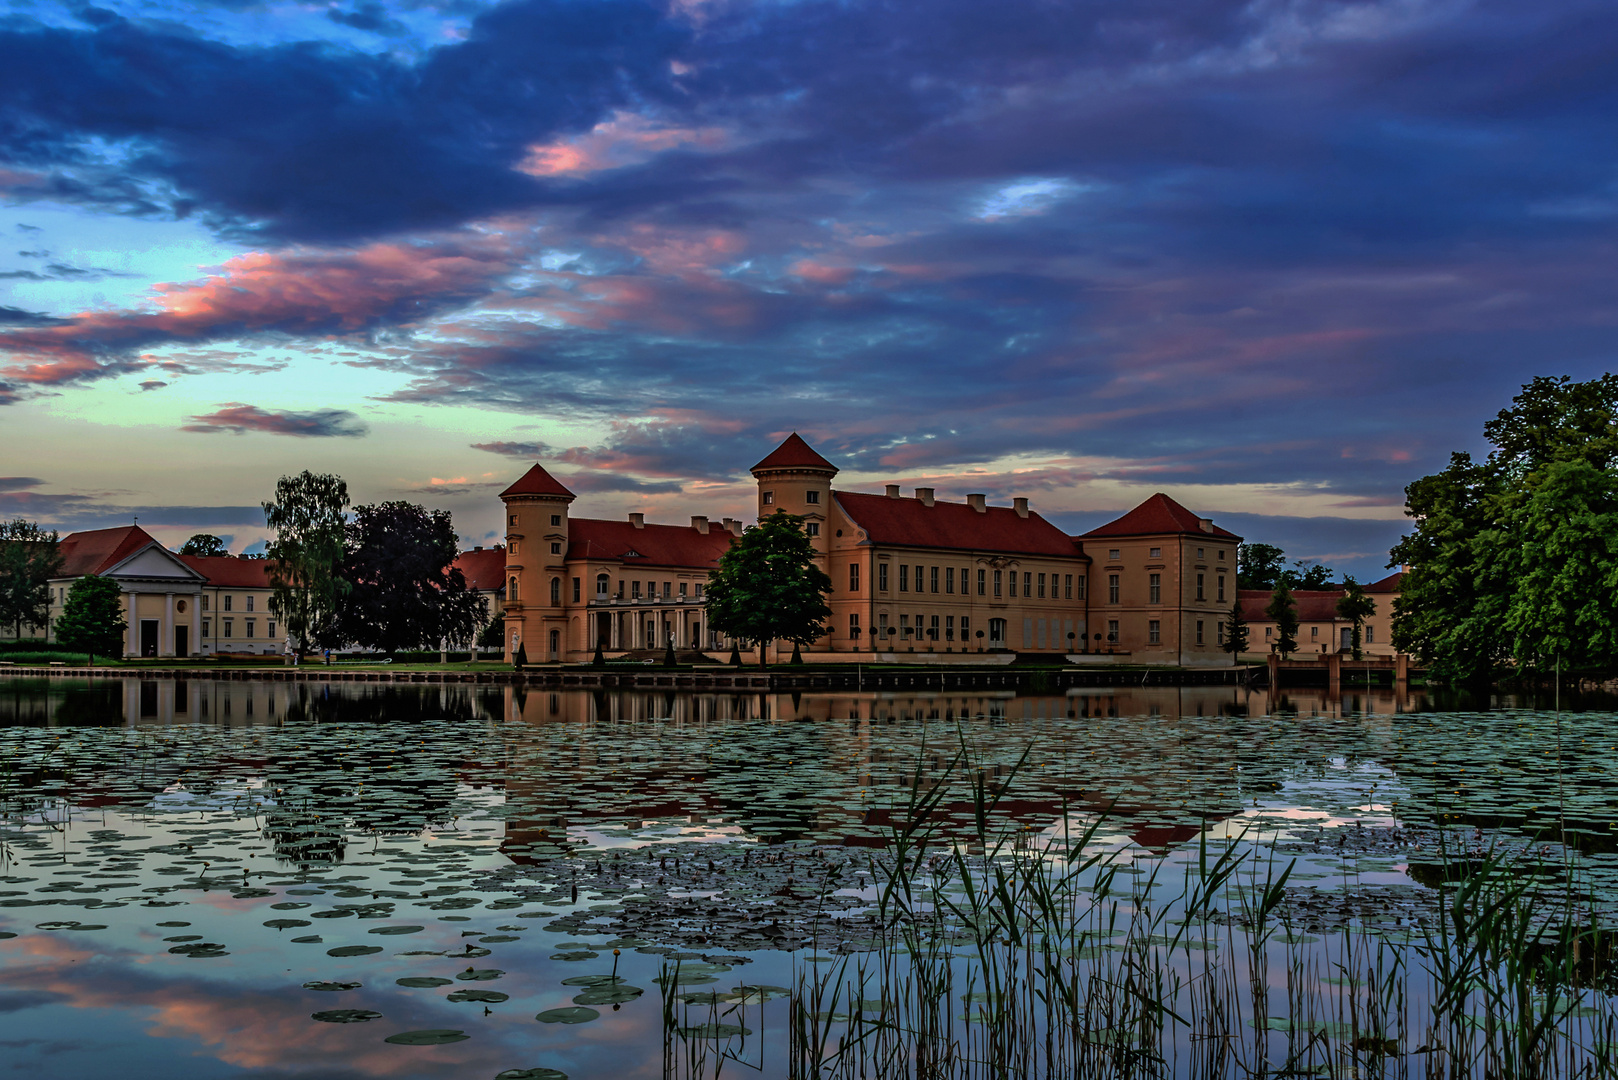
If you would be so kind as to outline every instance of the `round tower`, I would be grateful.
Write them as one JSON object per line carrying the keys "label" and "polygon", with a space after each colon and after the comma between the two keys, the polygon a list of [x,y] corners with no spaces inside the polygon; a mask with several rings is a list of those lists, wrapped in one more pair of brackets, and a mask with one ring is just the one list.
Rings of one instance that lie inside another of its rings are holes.
{"label": "round tower", "polygon": [[773,451],[750,470],[758,482],[758,515],[760,520],[774,513],[783,512],[801,516],[820,556],[824,557],[827,550],[826,526],[831,499],[831,482],[839,470],[819,454],[794,432]]}
{"label": "round tower", "polygon": [[568,508],[575,495],[537,464],[499,495],[504,505],[506,543],[504,656],[509,663],[521,643],[528,661],[538,663],[559,659],[566,646],[566,600],[564,562],[568,548]]}

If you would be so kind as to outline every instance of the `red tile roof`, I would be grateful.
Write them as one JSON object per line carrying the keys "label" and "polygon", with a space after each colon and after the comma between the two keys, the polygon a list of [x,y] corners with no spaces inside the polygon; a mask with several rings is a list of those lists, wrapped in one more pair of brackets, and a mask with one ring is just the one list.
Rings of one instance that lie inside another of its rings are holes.
{"label": "red tile roof", "polygon": [[573,498],[574,494],[548,473],[543,467],[536,463],[520,478],[501,493],[501,498],[519,495],[543,495]]}
{"label": "red tile roof", "polygon": [[1239,536],[1217,526],[1211,526],[1211,530],[1204,530],[1201,525],[1202,519],[1163,493],[1157,493],[1121,517],[1081,535],[1088,538],[1182,534],[1217,536],[1224,539],[1241,540]]}
{"label": "red tile roof", "polygon": [[736,538],[717,524],[706,535],[689,526],[647,524],[638,529],[630,521],[572,518],[569,523],[570,542],[566,556],[568,560],[620,560],[627,566],[649,566],[711,570],[717,566],[718,560]]}
{"label": "red tile roof", "polygon": [[1406,572],[1402,570],[1378,581],[1364,586],[1364,591],[1368,593],[1402,593],[1402,585]]}
{"label": "red tile roof", "polygon": [[1072,538],[1034,512],[1025,519],[1008,507],[990,507],[982,514],[967,504],[937,501],[929,507],[916,498],[892,498],[882,495],[837,491],[832,495],[848,516],[875,544],[1075,557],[1083,556]]}
{"label": "red tile roof", "polygon": [[477,591],[497,591],[504,588],[507,549],[501,546],[481,550],[461,551],[453,564],[461,570],[469,586]]}
{"label": "red tile roof", "polygon": [[268,575],[269,561],[264,559],[246,559],[233,556],[195,556],[179,555],[179,560],[208,579],[208,585],[213,587],[263,589],[272,587]]}
{"label": "red tile roof", "polygon": [[[1292,593],[1299,622],[1303,624],[1329,622],[1337,619],[1336,604],[1344,594],[1343,589],[1331,590],[1296,590]],[[1271,622],[1264,612],[1273,594],[1268,590],[1244,590],[1237,591],[1244,617],[1249,622]]]}
{"label": "red tile roof", "polygon": [[115,528],[75,532],[62,539],[59,546],[64,561],[58,577],[79,577],[99,574],[121,562],[139,550],[157,541],[136,525]]}
{"label": "red tile roof", "polygon": [[807,444],[795,431],[773,451],[750,470],[755,474],[761,471],[777,469],[805,468],[830,472],[834,474],[840,470]]}

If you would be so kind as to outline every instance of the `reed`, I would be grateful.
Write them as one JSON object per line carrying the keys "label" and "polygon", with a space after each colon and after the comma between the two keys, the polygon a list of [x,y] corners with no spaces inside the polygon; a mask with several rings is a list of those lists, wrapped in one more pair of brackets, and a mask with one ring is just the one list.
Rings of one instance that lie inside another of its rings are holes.
{"label": "reed", "polygon": [[[1491,851],[1480,861],[1452,862],[1446,850],[1434,914],[1406,935],[1391,935],[1351,922],[1341,929],[1304,934],[1289,915],[1288,886],[1295,865],[1258,836],[1211,846],[1205,831],[1193,860],[1150,860],[1146,871],[1100,841],[1105,815],[1039,844],[994,813],[1028,756],[1001,782],[991,782],[964,738],[943,776],[914,771],[886,849],[872,857],[876,935],[867,951],[801,967],[787,999],[787,1061],[778,1072],[798,1080],[1002,1080],[1045,1077],[1104,1078],[1401,1077],[1527,1080],[1618,1076],[1618,1010],[1612,986],[1613,941],[1570,871]],[[710,1038],[698,1054],[681,1033],[695,1030],[665,985],[666,1076],[717,1077],[724,1062],[741,1060]],[[969,836],[941,835],[937,809],[965,784],[975,812]]]}

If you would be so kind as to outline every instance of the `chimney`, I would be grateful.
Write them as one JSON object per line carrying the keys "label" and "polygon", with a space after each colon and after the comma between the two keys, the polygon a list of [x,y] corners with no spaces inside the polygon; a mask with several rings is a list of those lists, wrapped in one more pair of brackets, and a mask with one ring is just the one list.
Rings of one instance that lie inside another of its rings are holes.
{"label": "chimney", "polygon": [[693,515],[691,518],[691,527],[701,534],[706,535],[709,533],[709,522],[707,517],[702,515]]}
{"label": "chimney", "polygon": [[890,484],[886,486],[886,494],[888,498],[895,499],[900,498],[900,486],[896,484]]}
{"label": "chimney", "polygon": [[1024,497],[1017,497],[1013,499],[1013,508],[1019,517],[1026,518],[1029,516],[1028,498]]}
{"label": "chimney", "polygon": [[738,537],[742,536],[744,528],[742,520],[737,519],[731,522],[730,527],[731,532]]}
{"label": "chimney", "polygon": [[629,522],[637,529],[644,529],[644,513],[638,512],[633,512],[628,514]]}
{"label": "chimney", "polygon": [[982,493],[971,493],[966,495],[967,504],[973,508],[977,513],[986,513],[986,495]]}
{"label": "chimney", "polygon": [[480,546],[474,546],[473,551],[482,551],[484,547]]}
{"label": "chimney", "polygon": [[722,518],[722,528],[728,532],[733,531],[732,524],[733,526],[733,519],[729,517]]}
{"label": "chimney", "polygon": [[1213,524],[1211,519],[1199,518],[1198,523],[1199,527],[1203,532],[1212,534],[1213,530]]}
{"label": "chimney", "polygon": [[915,489],[915,497],[925,506],[930,507],[934,505],[934,489],[930,487],[924,488],[919,487]]}

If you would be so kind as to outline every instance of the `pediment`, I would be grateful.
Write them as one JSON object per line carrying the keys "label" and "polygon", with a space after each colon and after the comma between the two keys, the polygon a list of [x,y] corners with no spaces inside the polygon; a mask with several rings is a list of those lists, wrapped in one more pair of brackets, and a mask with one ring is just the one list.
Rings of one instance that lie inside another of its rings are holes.
{"label": "pediment", "polygon": [[105,572],[102,576],[115,578],[169,579],[190,583],[203,582],[203,577],[179,560],[177,556],[160,545],[153,543],[141,549]]}

